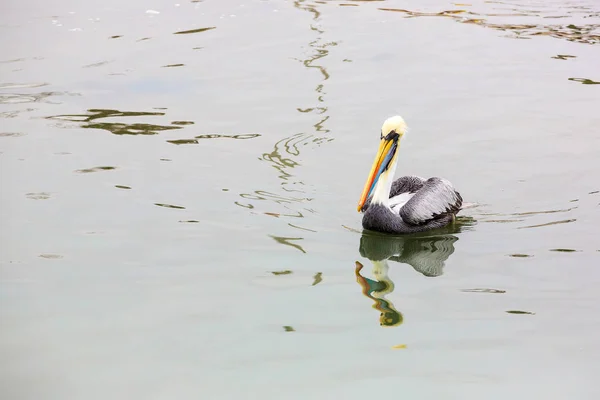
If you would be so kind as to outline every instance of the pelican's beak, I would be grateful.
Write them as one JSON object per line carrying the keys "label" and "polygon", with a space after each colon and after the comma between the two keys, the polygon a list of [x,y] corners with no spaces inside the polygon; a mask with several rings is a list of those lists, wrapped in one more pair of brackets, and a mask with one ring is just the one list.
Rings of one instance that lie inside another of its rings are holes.
{"label": "pelican's beak", "polygon": [[381,140],[377,153],[369,174],[357,207],[357,211],[360,212],[367,199],[374,189],[380,176],[387,168],[395,154],[398,143],[397,139],[398,135],[395,135],[390,138],[386,137]]}

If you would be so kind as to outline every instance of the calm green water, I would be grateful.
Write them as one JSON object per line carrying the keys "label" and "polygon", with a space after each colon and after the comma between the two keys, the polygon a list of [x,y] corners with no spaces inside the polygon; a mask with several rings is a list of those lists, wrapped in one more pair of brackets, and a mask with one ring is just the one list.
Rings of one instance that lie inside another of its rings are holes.
{"label": "calm green water", "polygon": [[[5,399],[364,399],[376,395],[415,399],[597,399],[600,391],[595,371],[599,361],[600,299],[600,128],[600,8],[596,1],[475,1],[460,5],[442,1],[182,1],[7,1],[0,4],[0,316],[0,392]],[[450,179],[466,200],[480,205],[464,212],[455,227],[419,236],[395,238],[361,234],[361,216],[355,208],[378,143],[379,127],[386,117],[400,113],[412,128],[401,149],[398,173]]]}

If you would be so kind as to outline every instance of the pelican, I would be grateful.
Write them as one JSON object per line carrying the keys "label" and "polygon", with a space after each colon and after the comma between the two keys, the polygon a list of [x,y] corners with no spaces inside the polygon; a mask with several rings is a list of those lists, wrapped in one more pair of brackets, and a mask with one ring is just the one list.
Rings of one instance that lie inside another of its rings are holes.
{"label": "pelican", "polygon": [[457,213],[462,209],[462,197],[448,180],[441,178],[433,177],[426,180],[417,176],[404,176],[393,182],[401,140],[407,130],[407,126],[402,116],[393,116],[384,121],[381,129],[380,144],[357,207],[358,212],[364,212],[362,221],[362,225],[364,229],[391,234],[399,234],[421,232],[445,226],[453,222]]}

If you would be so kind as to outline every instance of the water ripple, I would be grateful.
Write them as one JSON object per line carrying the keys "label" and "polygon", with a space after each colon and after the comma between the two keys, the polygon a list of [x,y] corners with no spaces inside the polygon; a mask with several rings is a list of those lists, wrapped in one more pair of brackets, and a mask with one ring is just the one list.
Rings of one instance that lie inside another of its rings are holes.
{"label": "water ripple", "polygon": [[[259,134],[237,134],[233,135],[219,134],[207,134],[203,135],[196,136],[192,139],[179,139],[167,140],[167,142],[173,144],[177,145],[190,144],[199,144],[199,140],[208,139],[216,139],[227,138],[232,139],[243,140],[255,138],[262,136]],[[185,125],[183,124],[177,124],[180,125]]]}
{"label": "water ripple", "polygon": [[98,129],[105,130],[116,135],[155,135],[163,131],[169,130],[182,129],[182,126],[174,125],[161,125],[141,123],[101,122],[94,122],[101,119],[112,118],[146,116],[164,116],[165,112],[149,112],[127,111],[121,111],[113,109],[88,109],[86,114],[64,114],[46,117],[47,119],[54,120],[77,122],[82,123],[81,127],[88,129]]}
{"label": "water ripple", "polygon": [[527,226],[516,228],[519,229],[533,228],[549,226],[553,225],[569,223],[574,222],[577,220],[575,219],[568,219],[566,220],[562,220],[545,223],[541,224]]}
{"label": "water ripple", "polygon": [[154,203],[154,205],[161,207],[175,209],[185,209],[185,207],[177,205],[168,204],[164,203]]}
{"label": "water ripple", "polygon": [[[572,7],[561,5],[555,8],[540,10],[533,10],[525,8],[517,4],[495,2],[499,4],[509,4],[516,8],[508,8],[508,12],[494,12],[487,11],[477,12],[464,9],[446,10],[431,12],[415,11],[397,8],[379,8],[379,10],[403,14],[405,18],[426,17],[439,17],[450,18],[460,23],[477,25],[512,34],[513,38],[527,39],[536,36],[547,36],[574,42],[593,45],[600,44],[600,23],[584,23],[546,24],[541,19],[575,18],[583,16],[582,18],[600,18],[600,13],[596,10],[584,6]],[[521,18],[526,18],[533,23],[498,23],[490,22],[489,18],[496,19],[500,17]],[[560,15],[550,14],[559,11]]]}
{"label": "water ripple", "polygon": [[[271,193],[264,190],[255,190],[249,193],[240,193],[240,197],[253,202],[233,201],[237,205],[254,211],[257,201],[265,201],[281,205],[284,210],[275,210],[271,209],[260,211],[264,215],[279,218],[305,218],[304,210],[313,213],[315,211],[304,207],[305,203],[314,200],[306,195],[308,185],[294,174],[293,170],[301,165],[298,159],[307,146],[312,149],[334,139],[328,136],[330,130],[325,126],[329,119],[328,108],[325,102],[325,84],[332,77],[322,62],[329,54],[329,47],[336,46],[337,42],[323,40],[325,31],[321,23],[321,13],[319,9],[321,2],[311,3],[304,0],[297,0],[292,4],[299,10],[310,14],[312,19],[309,29],[317,36],[307,44],[313,52],[306,57],[295,59],[302,63],[305,68],[311,71],[317,71],[320,78],[314,89],[316,103],[308,107],[296,107],[296,111],[305,114],[317,115],[313,124],[314,131],[293,133],[277,141],[271,151],[263,153],[259,159],[268,163],[274,168],[280,181],[280,189],[282,193]],[[288,222],[288,226],[294,229],[313,233],[317,231],[306,227],[302,227]],[[282,244],[291,245],[288,241],[277,240]],[[270,205],[265,203],[266,208]]]}
{"label": "water ripple", "polygon": [[216,27],[212,26],[214,27],[208,27],[195,29],[182,31],[174,32],[174,34],[178,35],[191,34],[204,32],[209,30],[216,29]]}
{"label": "water ripple", "polygon": [[76,170],[75,172],[78,173],[91,173],[103,171],[115,170],[118,167],[110,166],[100,166],[96,167],[90,168]]}

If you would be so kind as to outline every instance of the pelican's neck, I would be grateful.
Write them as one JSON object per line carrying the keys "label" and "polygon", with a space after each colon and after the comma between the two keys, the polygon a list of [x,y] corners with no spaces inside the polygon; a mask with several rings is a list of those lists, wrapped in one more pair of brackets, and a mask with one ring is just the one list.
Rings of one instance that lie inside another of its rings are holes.
{"label": "pelican's neck", "polygon": [[373,193],[372,204],[380,204],[389,207],[389,197],[396,169],[398,156],[399,145],[389,167],[380,175]]}

